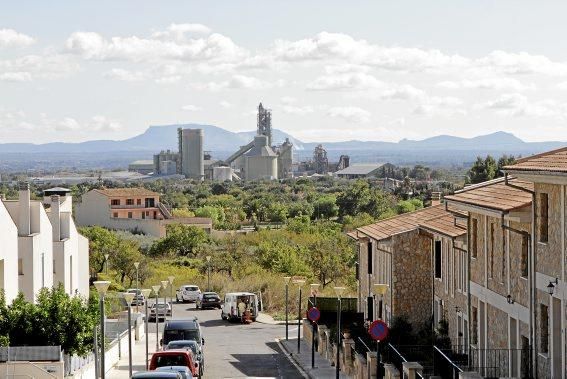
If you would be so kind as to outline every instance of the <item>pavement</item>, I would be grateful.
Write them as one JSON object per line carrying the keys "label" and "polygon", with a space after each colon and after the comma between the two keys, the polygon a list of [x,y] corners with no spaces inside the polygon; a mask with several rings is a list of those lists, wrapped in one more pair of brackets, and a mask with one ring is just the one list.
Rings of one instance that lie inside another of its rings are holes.
{"label": "pavement", "polygon": [[[313,379],[334,378],[336,375],[336,370],[334,366],[331,366],[330,362],[322,357],[319,353],[315,352],[315,367],[312,369],[311,347],[303,340],[300,341],[300,353],[297,353],[297,338],[291,338],[288,340],[283,339],[279,341],[283,349],[299,368],[304,376]],[[339,378],[349,378],[343,372],[339,372]]]}
{"label": "pavement", "polygon": [[[258,317],[257,322],[250,324],[231,323],[221,320],[220,310],[196,310],[194,304],[173,304],[173,319],[182,319],[197,315],[201,326],[204,339],[205,372],[203,378],[301,378],[305,377],[300,368],[292,361],[288,357],[278,340],[285,335],[285,327],[267,315]],[[133,372],[145,371],[145,337],[133,344]],[[107,372],[107,379],[123,379],[128,378],[128,357],[126,353],[116,366]],[[155,350],[155,323],[151,322],[149,326],[149,346],[150,356]],[[297,325],[290,325],[290,333],[297,333]],[[163,328],[163,321],[159,325],[160,335]]]}

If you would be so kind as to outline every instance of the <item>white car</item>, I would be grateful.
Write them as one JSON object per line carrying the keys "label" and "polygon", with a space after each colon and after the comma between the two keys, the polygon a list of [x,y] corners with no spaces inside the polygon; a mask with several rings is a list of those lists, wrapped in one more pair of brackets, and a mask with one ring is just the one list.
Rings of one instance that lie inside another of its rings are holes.
{"label": "white car", "polygon": [[196,302],[200,295],[201,291],[198,286],[194,285],[181,285],[176,292],[176,298],[177,302]]}

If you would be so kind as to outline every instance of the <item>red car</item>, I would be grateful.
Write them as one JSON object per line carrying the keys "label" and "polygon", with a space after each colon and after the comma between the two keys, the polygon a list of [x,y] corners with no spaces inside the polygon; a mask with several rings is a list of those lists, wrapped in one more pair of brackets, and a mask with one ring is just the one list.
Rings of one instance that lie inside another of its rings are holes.
{"label": "red car", "polygon": [[170,366],[183,366],[188,367],[191,371],[194,377],[199,377],[199,370],[196,363],[191,350],[167,350],[163,351],[157,352],[153,354],[150,363],[149,370],[154,370],[159,367]]}

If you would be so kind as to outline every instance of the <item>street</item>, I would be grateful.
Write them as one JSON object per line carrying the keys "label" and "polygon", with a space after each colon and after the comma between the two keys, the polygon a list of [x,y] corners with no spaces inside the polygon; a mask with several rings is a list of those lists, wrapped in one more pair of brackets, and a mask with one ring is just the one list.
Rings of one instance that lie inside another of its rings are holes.
{"label": "street", "polygon": [[[182,319],[197,315],[199,320],[205,340],[204,350],[205,354],[205,378],[234,378],[257,377],[284,378],[301,378],[302,376],[284,354],[275,339],[285,337],[285,325],[269,325],[256,322],[248,325],[244,325],[221,320],[220,315],[220,310],[196,310],[194,304],[179,304],[173,303],[173,319]],[[149,331],[150,335],[155,335],[155,322],[152,322]],[[290,326],[290,334],[297,333],[297,326]],[[159,323],[160,335],[163,328],[163,322]],[[152,352],[154,346],[150,346]]]}

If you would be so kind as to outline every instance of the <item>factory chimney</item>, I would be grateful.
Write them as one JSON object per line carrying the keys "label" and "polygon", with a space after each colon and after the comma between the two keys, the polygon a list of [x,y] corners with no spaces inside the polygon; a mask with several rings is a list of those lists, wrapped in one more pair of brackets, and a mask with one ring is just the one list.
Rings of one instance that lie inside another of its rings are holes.
{"label": "factory chimney", "polygon": [[204,134],[202,129],[183,129],[181,132],[181,161],[182,173],[185,177],[200,180],[204,179],[203,141]]}

